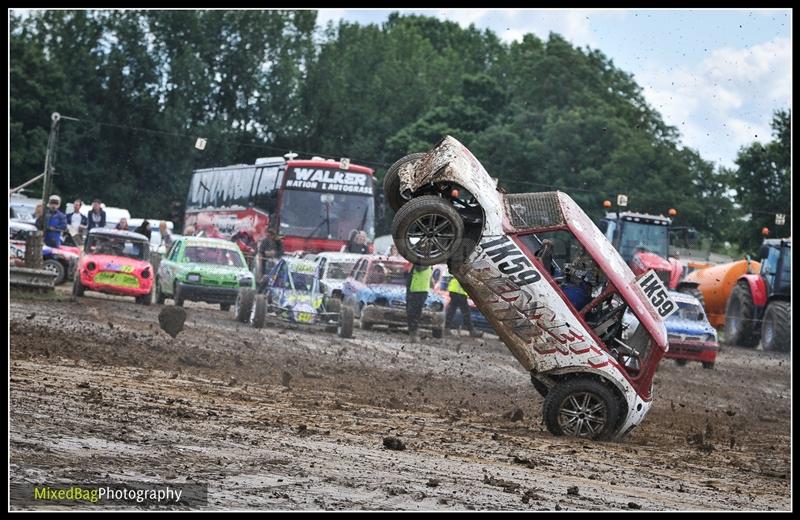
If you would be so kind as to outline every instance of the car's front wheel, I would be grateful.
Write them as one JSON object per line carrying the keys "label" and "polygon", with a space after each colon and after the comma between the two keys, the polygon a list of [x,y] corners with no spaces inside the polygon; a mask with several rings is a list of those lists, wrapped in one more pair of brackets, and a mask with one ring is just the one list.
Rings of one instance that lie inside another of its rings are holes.
{"label": "car's front wheel", "polygon": [[268,305],[266,297],[264,294],[260,294],[255,297],[251,314],[251,323],[253,327],[259,329],[264,327],[266,320],[267,309]]}
{"label": "car's front wheel", "polygon": [[345,338],[351,338],[353,334],[354,314],[353,308],[351,306],[343,304],[341,307],[337,332],[338,336]]}
{"label": "car's front wheel", "polygon": [[394,217],[392,228],[392,232],[399,254],[414,264],[426,266],[444,263],[459,250],[464,234],[464,224],[461,217],[453,206],[438,196],[427,195],[415,198],[403,205]]}
{"label": "car's front wheel", "polygon": [[173,295],[174,304],[179,307],[183,307],[185,299],[181,289],[181,284],[176,283],[174,288]]}
{"label": "car's front wheel", "polygon": [[157,277],[156,282],[155,293],[156,303],[160,305],[164,304],[166,300],[166,297],[163,293],[161,289],[161,284]]}
{"label": "car's front wheel", "polygon": [[72,292],[74,296],[79,297],[83,296],[86,288],[82,284],[80,278],[80,274],[76,273],[73,286],[73,290]]}
{"label": "car's front wheel", "polygon": [[250,317],[256,293],[255,289],[249,288],[243,288],[238,291],[234,306],[234,314],[236,320],[242,323],[246,323]]}

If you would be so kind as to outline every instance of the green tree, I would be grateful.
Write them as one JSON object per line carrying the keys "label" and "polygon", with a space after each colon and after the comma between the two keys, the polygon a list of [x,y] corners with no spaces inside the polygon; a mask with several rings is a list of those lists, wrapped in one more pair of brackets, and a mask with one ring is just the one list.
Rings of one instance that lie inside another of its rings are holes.
{"label": "green tree", "polygon": [[[761,232],[762,226],[771,230],[771,236],[788,236],[791,225],[790,217],[791,151],[791,110],[778,110],[774,113],[772,122],[773,140],[766,144],[755,142],[740,150],[735,161],[737,168],[731,172],[731,187],[736,191],[735,200],[741,207],[743,213],[752,215],[750,219],[739,223],[738,238],[743,250],[752,254],[757,252],[762,240]],[[784,226],[775,226],[775,216],[778,212],[787,215]]]}

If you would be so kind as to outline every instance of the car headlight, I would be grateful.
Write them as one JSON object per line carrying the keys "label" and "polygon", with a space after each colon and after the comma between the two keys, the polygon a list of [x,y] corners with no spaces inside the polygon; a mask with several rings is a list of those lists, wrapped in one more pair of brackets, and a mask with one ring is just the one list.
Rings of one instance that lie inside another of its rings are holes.
{"label": "car headlight", "polygon": [[199,282],[201,277],[200,276],[199,274],[188,274],[186,279],[187,279],[188,282]]}

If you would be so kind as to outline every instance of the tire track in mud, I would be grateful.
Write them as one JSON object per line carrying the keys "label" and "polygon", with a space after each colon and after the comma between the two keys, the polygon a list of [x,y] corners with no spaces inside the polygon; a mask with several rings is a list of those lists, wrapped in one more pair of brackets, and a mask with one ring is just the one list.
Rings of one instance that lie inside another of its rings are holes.
{"label": "tire track in mud", "polygon": [[[541,425],[539,398],[525,374],[497,339],[429,341],[409,346],[400,334],[358,331],[353,341],[273,323],[262,332],[234,322],[226,313],[190,305],[186,328],[174,341],[156,327],[158,308],[88,297],[77,303],[12,302],[9,310],[11,333],[11,480],[88,480],[107,478],[180,482],[187,478],[210,483],[211,508],[340,509],[629,509],[629,502],[644,509],[789,509],[789,368],[784,360],[737,349],[723,352],[714,372],[664,363],[656,376],[656,404],[646,420],[624,443],[594,443],[551,437]],[[383,449],[384,436],[399,436],[408,447],[402,452]],[[503,416],[519,405],[525,418],[515,422]],[[702,434],[702,443],[687,439]]]}

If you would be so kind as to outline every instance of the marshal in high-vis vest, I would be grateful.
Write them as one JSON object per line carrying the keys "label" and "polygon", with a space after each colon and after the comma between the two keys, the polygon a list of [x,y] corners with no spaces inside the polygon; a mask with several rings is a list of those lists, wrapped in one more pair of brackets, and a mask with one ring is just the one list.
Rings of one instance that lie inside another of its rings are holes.
{"label": "marshal in high-vis vest", "polygon": [[[428,152],[403,157],[389,169],[384,180],[385,198],[396,212],[391,229],[399,254],[418,266],[445,263],[519,362],[529,371],[535,388],[544,396],[543,416],[550,433],[597,439],[620,439],[643,420],[652,403],[652,377],[668,346],[663,319],[677,308],[657,276],[644,272],[639,280],[599,229],[569,196],[561,192],[510,194],[501,191],[477,159],[457,140],[447,135]],[[545,253],[542,244],[554,236],[566,238],[571,246]],[[637,319],[635,326],[626,327],[622,317],[628,309]],[[576,287],[585,292],[585,297],[575,298]]]}

